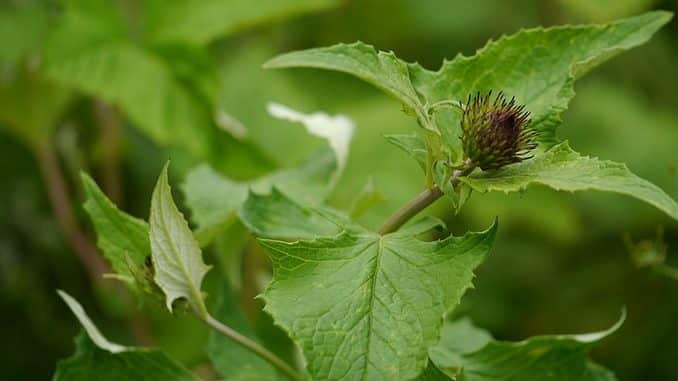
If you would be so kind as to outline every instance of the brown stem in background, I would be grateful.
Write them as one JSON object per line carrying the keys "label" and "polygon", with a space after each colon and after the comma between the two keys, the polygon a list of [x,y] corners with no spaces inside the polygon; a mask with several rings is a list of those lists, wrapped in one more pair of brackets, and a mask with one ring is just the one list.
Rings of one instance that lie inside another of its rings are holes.
{"label": "brown stem in background", "polygon": [[[99,254],[97,249],[81,228],[77,221],[73,212],[73,207],[69,195],[69,191],[56,153],[52,145],[48,142],[35,149],[37,159],[54,215],[64,236],[80,261],[85,268],[92,284],[96,286],[102,284],[102,274],[113,272],[110,267]],[[128,321],[129,327],[138,344],[143,345],[152,345],[148,321],[135,310]],[[118,285],[114,285],[114,289],[122,296],[127,303],[134,303],[127,290]]]}
{"label": "brown stem in background", "polygon": [[123,202],[122,179],[120,172],[120,165],[122,134],[122,119],[119,113],[115,108],[104,102],[99,100],[95,105],[96,114],[99,120],[100,130],[100,142],[102,153],[102,183],[105,194],[116,204],[121,207]]}
{"label": "brown stem in background", "polygon": [[47,143],[36,149],[36,156],[49,198],[52,210],[63,234],[80,261],[86,269],[89,277],[93,283],[99,282],[103,273],[110,272],[110,268],[99,255],[96,248],[80,228],[74,215],[68,188],[55,151],[51,144]]}

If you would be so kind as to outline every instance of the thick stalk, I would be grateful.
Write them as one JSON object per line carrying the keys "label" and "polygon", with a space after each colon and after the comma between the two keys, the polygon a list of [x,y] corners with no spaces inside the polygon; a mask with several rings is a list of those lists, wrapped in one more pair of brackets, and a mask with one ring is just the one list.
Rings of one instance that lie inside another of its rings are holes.
{"label": "thick stalk", "polygon": [[287,376],[290,380],[297,381],[301,381],[302,377],[299,373],[277,356],[259,344],[210,316],[208,313],[204,319],[196,313],[196,315],[202,320],[211,328],[246,348],[269,363]]}
{"label": "thick stalk", "polygon": [[378,231],[379,234],[384,235],[396,231],[406,222],[438,199],[444,194],[438,186],[433,186],[435,187],[426,189],[399,209],[387,219]]}
{"label": "thick stalk", "polygon": [[[399,228],[413,217],[440,198],[443,194],[442,190],[437,185],[426,189],[399,209],[385,221],[383,225],[379,228],[378,233],[384,235],[398,230]],[[458,178],[466,175],[473,171],[474,167],[470,163],[466,163],[464,168],[455,170],[450,180],[453,186],[457,185],[459,181]]]}

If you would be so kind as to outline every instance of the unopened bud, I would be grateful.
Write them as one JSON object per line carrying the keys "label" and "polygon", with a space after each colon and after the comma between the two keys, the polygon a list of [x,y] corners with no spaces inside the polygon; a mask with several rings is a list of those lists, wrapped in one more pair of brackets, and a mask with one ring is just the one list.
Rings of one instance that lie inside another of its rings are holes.
{"label": "unopened bud", "polygon": [[491,90],[486,96],[478,93],[474,96],[469,95],[461,120],[462,136],[462,146],[466,158],[471,160],[474,165],[484,170],[497,169],[506,165],[522,161],[532,157],[531,152],[538,145],[534,140],[538,132],[528,127],[530,123],[529,112],[525,111],[523,105],[516,105],[515,98],[507,100],[501,92],[492,100]]}

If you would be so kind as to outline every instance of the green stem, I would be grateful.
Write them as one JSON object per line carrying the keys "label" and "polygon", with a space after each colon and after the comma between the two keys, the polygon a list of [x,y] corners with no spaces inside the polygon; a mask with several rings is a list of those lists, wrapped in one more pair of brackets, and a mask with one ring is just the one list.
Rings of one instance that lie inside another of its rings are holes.
{"label": "green stem", "polygon": [[[378,231],[379,235],[384,235],[396,231],[404,224],[420,212],[440,198],[444,194],[438,186],[434,186],[426,189],[399,209],[385,221]],[[465,176],[472,172],[475,167],[468,161],[464,168],[455,170],[450,180],[453,187],[457,185],[461,176]]]}
{"label": "green stem", "polygon": [[378,231],[379,235],[384,235],[396,231],[406,222],[438,199],[443,195],[442,191],[437,185],[432,188],[428,188],[426,189],[398,210],[385,221]]}
{"label": "green stem", "polygon": [[265,348],[254,341],[215,319],[211,315],[207,314],[204,318],[197,315],[203,321],[211,328],[249,350],[269,363],[288,377],[291,381],[301,381],[302,377],[299,373],[277,356]]}

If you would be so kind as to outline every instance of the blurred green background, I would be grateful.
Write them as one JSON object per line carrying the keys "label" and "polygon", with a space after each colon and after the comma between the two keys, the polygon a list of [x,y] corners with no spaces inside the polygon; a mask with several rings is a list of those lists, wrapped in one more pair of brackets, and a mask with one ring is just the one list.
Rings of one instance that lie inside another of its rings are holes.
{"label": "blurred green background", "polygon": [[[172,157],[172,180],[178,185],[189,168],[206,161],[228,176],[244,180],[300,161],[324,143],[294,125],[268,116],[265,104],[273,100],[305,112],[321,110],[349,115],[358,124],[347,167],[331,198],[332,205],[346,209],[370,178],[385,198],[361,219],[372,228],[422,188],[423,180],[417,164],[383,139],[382,134],[412,131],[416,123],[400,111],[399,104],[366,84],[344,75],[310,70],[264,71],[260,65],[276,54],[290,50],[361,40],[432,69],[459,53],[470,55],[488,40],[532,26],[608,21],[653,9],[678,10],[678,1],[638,0],[475,0],[389,0],[319,1],[304,12],[280,12],[267,18],[220,28],[231,16],[230,7],[257,14],[257,1],[179,1],[172,6],[154,0],[66,1],[3,0],[0,4],[0,335],[4,343],[1,359],[4,379],[49,380],[58,359],[70,356],[79,325],[54,291],[60,287],[78,298],[110,338],[128,344],[140,339],[129,330],[130,316],[146,315],[147,335],[176,358],[193,368],[203,369],[205,329],[189,316],[171,316],[154,304],[139,307],[103,282],[92,282],[54,217],[46,184],[55,163],[68,190],[74,221],[92,241],[92,230],[83,211],[79,171],[88,171],[126,212],[147,219],[151,189],[163,163]],[[430,210],[445,219],[454,233],[483,228],[497,215],[502,225],[493,253],[479,270],[476,285],[457,310],[502,339],[518,340],[536,334],[587,332],[610,326],[625,305],[629,315],[622,329],[597,347],[592,356],[624,380],[678,380],[678,282],[633,261],[622,237],[628,233],[634,241],[653,240],[658,226],[663,226],[669,266],[678,266],[678,225],[653,207],[626,197],[593,193],[569,194],[534,187],[520,195],[475,195],[457,217],[445,201]],[[627,163],[631,170],[678,198],[678,25],[674,20],[647,44],[613,59],[578,82],[576,96],[558,132],[582,153]],[[273,346],[280,337],[250,299],[257,290],[244,284],[242,303],[251,321]],[[237,138],[215,124],[214,115],[222,113],[240,122],[248,134]],[[245,245],[243,265],[264,261],[261,250],[251,243]]]}

